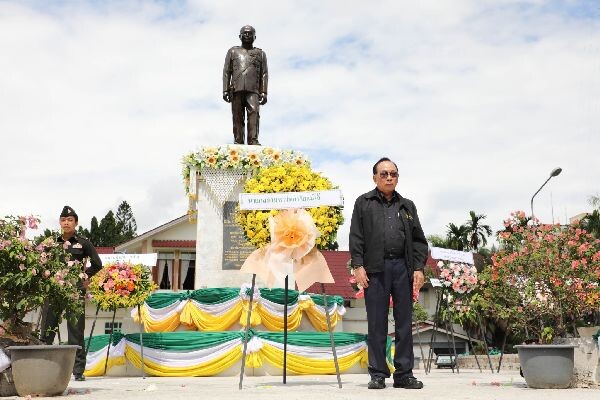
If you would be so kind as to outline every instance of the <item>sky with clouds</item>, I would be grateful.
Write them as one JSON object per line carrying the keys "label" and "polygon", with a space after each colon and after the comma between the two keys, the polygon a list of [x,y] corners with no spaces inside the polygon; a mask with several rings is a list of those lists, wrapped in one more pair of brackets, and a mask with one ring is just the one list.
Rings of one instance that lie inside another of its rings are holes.
{"label": "sky with clouds", "polygon": [[223,60],[228,48],[239,43],[239,27],[251,23],[257,30],[256,45],[267,52],[270,76],[268,104],[261,108],[261,144],[304,152],[312,161],[312,166],[341,187],[346,201],[346,222],[338,234],[341,248],[346,248],[350,217],[355,197],[373,188],[371,166],[380,156],[389,156],[400,169],[399,193],[415,201],[426,234],[444,234],[448,222],[463,223],[471,210],[488,215],[487,222],[497,231],[511,210],[530,210],[530,198],[556,166],[564,172],[551,180],[534,201],[535,213],[543,222],[558,221],[590,209],[587,198],[600,192],[600,1],[426,0],[350,1],[0,1],[0,214],[39,214],[44,227],[55,227],[62,206],[69,203],[77,212],[84,227],[95,214],[99,219],[125,199],[132,205],[140,233],[186,213],[187,204],[180,173],[182,155],[200,146],[232,143],[230,107],[221,98]]}

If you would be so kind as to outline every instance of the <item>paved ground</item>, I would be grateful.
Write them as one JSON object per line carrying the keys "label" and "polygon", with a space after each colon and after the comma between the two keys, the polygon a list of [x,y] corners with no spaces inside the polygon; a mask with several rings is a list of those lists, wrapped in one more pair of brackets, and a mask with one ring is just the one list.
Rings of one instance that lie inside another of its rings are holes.
{"label": "paved ground", "polygon": [[342,375],[342,389],[338,388],[336,376],[288,376],[287,385],[282,384],[282,377],[278,376],[244,377],[243,390],[238,389],[239,377],[155,378],[107,377],[89,378],[84,382],[71,381],[65,395],[74,400],[100,399],[104,400],[117,399],[173,399],[180,400],[197,398],[202,399],[243,399],[248,400],[259,399],[287,400],[298,399],[313,400],[358,399],[367,396],[374,399],[396,399],[403,398],[432,400],[433,399],[504,399],[517,400],[539,399],[548,400],[557,399],[596,400],[600,399],[600,389],[588,389],[584,388],[544,390],[529,389],[517,372],[510,371],[493,374],[487,372],[481,373],[477,370],[461,370],[460,374],[444,369],[433,369],[430,375],[417,374],[418,378],[424,381],[425,387],[419,390],[394,389],[388,379],[388,388],[381,390],[367,390],[368,376],[354,374]]}

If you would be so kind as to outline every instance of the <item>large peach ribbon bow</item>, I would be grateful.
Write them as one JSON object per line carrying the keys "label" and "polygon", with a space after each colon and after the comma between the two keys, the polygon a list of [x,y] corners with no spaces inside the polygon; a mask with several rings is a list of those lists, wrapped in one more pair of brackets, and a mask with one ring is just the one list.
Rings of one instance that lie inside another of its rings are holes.
{"label": "large peach ribbon bow", "polygon": [[258,275],[270,289],[276,282],[283,282],[283,279],[293,271],[297,286],[299,291],[304,291],[315,282],[326,283],[335,283],[324,256],[315,248],[315,240],[321,235],[314,223],[310,214],[305,209],[290,209],[282,211],[275,216],[270,216],[269,220],[271,243],[251,253],[242,266],[241,271]]}

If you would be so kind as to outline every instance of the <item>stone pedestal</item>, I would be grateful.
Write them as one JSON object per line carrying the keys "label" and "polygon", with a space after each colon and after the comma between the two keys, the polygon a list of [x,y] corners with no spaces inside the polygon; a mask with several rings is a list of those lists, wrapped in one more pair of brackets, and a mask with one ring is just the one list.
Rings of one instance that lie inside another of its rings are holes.
{"label": "stone pedestal", "polygon": [[251,280],[251,275],[239,273],[240,264],[233,267],[229,261],[229,269],[224,269],[224,260],[224,245],[232,242],[224,240],[224,217],[227,217],[225,207],[231,211],[232,202],[237,203],[238,197],[247,179],[247,172],[240,169],[219,170],[206,168],[200,171],[198,181],[196,261],[195,289],[211,287],[238,287]]}

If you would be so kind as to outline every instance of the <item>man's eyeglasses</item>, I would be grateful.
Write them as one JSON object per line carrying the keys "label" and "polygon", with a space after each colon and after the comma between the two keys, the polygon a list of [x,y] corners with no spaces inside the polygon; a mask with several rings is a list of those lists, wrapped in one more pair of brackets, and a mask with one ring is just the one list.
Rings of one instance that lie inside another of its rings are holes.
{"label": "man's eyeglasses", "polygon": [[398,172],[394,171],[389,172],[387,171],[383,171],[379,173],[380,178],[385,179],[389,176],[392,178],[396,178],[399,176]]}

